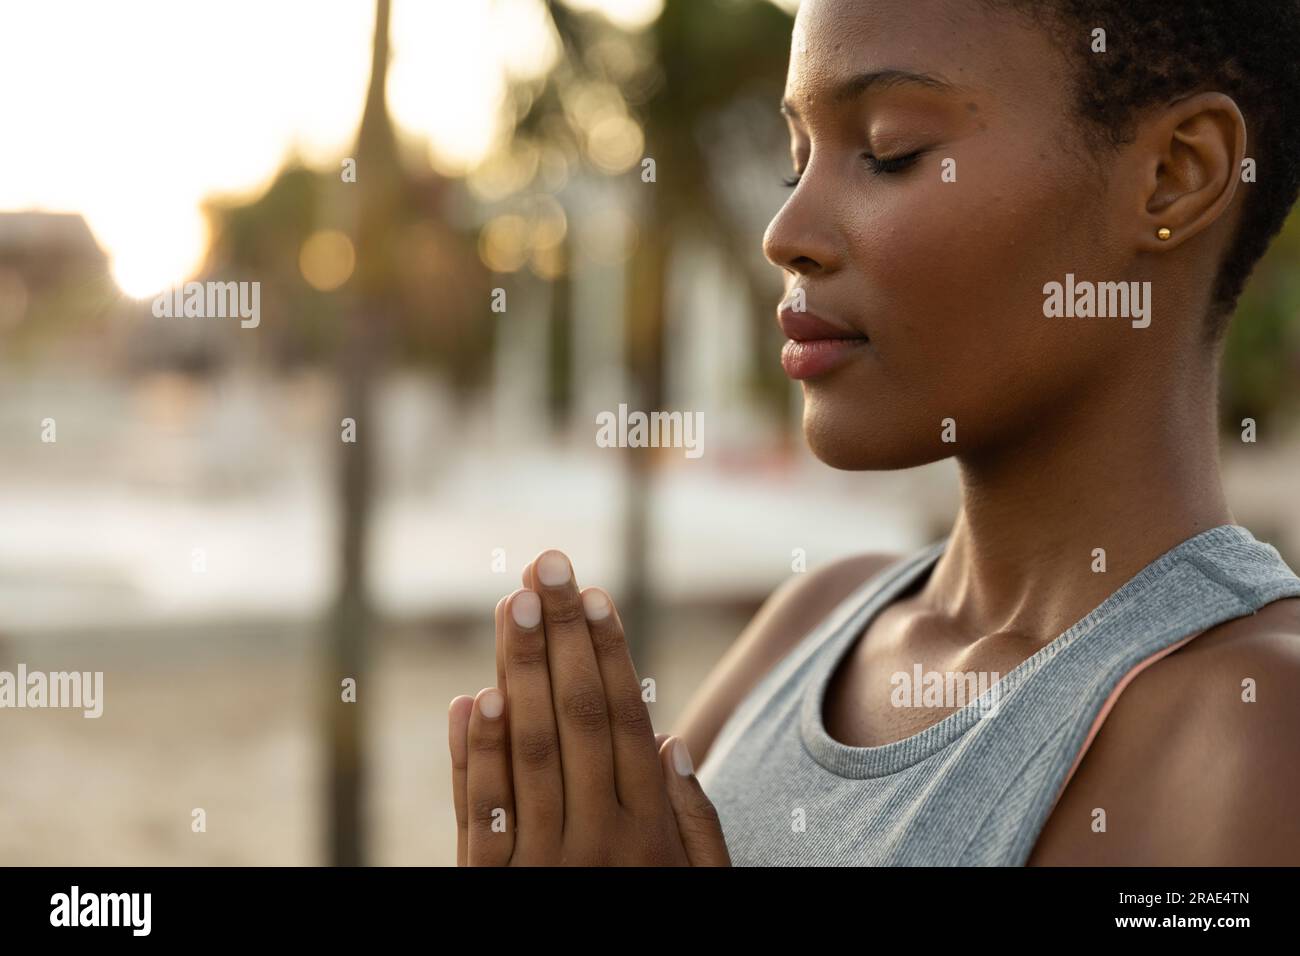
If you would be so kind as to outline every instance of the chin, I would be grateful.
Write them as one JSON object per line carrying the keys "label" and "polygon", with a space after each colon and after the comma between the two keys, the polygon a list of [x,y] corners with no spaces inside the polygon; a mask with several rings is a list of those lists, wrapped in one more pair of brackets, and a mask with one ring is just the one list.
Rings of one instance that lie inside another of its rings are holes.
{"label": "chin", "polygon": [[916,424],[892,419],[888,416],[874,415],[862,404],[855,403],[847,407],[819,400],[806,389],[802,428],[809,448],[818,459],[833,468],[852,471],[873,470],[896,470],[920,466],[948,457],[953,453],[953,446],[938,441],[937,426],[932,440],[925,440]]}

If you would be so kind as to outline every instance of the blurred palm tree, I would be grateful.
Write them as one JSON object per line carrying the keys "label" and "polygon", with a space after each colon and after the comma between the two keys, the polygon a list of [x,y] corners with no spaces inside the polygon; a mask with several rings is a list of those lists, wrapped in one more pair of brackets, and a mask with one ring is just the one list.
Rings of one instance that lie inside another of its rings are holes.
{"label": "blurred palm tree", "polygon": [[389,54],[390,0],[376,0],[371,75],[355,153],[358,174],[353,211],[356,267],[342,349],[338,352],[338,376],[342,384],[340,424],[349,418],[359,426],[356,442],[340,442],[339,482],[341,526],[339,574],[327,661],[335,688],[347,677],[356,680],[357,701],[343,706],[331,694],[324,704],[328,746],[327,799],[328,847],[333,865],[360,866],[364,858],[364,718],[368,692],[364,679],[371,612],[365,586],[365,545],[370,516],[377,421],[371,413],[376,365],[387,347],[396,310],[391,223],[396,221],[402,180],[396,141],[386,107],[386,83]]}

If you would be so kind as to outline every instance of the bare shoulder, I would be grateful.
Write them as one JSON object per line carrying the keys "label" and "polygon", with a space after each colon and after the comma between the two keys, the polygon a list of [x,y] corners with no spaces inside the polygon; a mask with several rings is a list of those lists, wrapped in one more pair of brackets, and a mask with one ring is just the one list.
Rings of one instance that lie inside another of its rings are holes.
{"label": "bare shoulder", "polygon": [[[1300,598],[1275,601],[1255,613],[1215,627],[1139,674],[1116,702],[1042,834],[1030,862],[1126,865],[1300,865],[1300,826],[1294,812],[1295,794],[1300,791]],[[1105,832],[1096,831],[1097,809],[1105,810]]]}
{"label": "bare shoulder", "polygon": [[804,573],[795,574],[776,588],[706,678],[684,713],[675,732],[683,737],[698,766],[707,754],[717,733],[743,697],[843,600],[897,559],[896,555],[870,553],[838,559]]}

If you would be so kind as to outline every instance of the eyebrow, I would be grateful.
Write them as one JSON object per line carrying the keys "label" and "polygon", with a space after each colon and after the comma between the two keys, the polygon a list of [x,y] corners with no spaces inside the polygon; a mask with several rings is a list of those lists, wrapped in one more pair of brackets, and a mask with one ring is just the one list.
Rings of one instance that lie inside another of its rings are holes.
{"label": "eyebrow", "polygon": [[[896,69],[886,69],[858,74],[838,84],[831,90],[830,99],[837,104],[855,99],[870,90],[891,88],[906,85],[916,85],[940,92],[955,92],[957,87],[936,74],[920,73]],[[780,103],[780,113],[798,119],[800,114],[788,99]]]}

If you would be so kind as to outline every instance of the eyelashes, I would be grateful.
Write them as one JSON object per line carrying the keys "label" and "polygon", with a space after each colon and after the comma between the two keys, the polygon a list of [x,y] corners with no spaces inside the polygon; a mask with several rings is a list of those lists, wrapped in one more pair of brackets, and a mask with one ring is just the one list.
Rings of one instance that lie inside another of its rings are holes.
{"label": "eyelashes", "polygon": [[864,159],[872,173],[878,175],[898,172],[912,165],[922,155],[922,151],[918,151],[903,156],[888,158],[880,158],[864,153]]}
{"label": "eyelashes", "polygon": [[[891,174],[900,172],[914,164],[923,155],[924,149],[898,157],[881,158],[865,152],[862,157],[869,171],[874,175]],[[782,185],[788,188],[793,188],[798,185],[802,177],[801,172],[781,179]]]}

